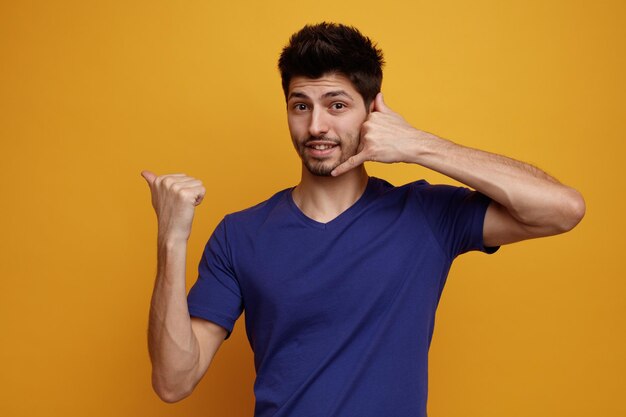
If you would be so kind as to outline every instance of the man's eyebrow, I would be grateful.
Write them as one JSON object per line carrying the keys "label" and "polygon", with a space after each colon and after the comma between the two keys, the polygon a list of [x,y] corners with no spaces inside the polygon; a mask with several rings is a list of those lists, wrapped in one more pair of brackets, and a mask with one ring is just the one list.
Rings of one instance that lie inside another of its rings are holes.
{"label": "man's eyebrow", "polygon": [[291,92],[288,97],[288,101],[289,100],[293,98],[298,98],[307,99],[310,97],[304,93],[300,92]]}
{"label": "man's eyebrow", "polygon": [[328,92],[323,95],[322,94],[322,98],[336,97],[340,96],[344,96],[350,99],[350,100],[354,101],[353,97],[345,91],[343,90],[335,90],[337,91],[332,91]]}

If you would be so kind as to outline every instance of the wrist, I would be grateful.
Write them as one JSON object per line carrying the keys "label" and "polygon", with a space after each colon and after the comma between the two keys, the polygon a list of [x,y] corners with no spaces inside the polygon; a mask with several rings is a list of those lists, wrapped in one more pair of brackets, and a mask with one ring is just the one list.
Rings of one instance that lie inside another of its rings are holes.
{"label": "wrist", "polygon": [[416,130],[415,134],[407,147],[405,162],[423,165],[432,157],[437,155],[446,153],[446,149],[453,143],[428,132]]}

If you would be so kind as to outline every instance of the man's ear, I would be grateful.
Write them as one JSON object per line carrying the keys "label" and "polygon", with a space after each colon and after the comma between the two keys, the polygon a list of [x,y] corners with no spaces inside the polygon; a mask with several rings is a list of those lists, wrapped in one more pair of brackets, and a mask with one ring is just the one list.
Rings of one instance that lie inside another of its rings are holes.
{"label": "man's ear", "polygon": [[375,100],[371,100],[371,102],[369,104],[368,109],[368,113],[371,113],[373,110],[375,106]]}

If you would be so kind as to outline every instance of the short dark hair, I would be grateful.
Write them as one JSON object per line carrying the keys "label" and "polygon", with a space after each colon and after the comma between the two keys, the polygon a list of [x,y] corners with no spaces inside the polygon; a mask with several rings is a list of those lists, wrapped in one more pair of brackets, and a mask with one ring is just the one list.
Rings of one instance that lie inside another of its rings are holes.
{"label": "short dark hair", "polygon": [[308,25],[292,35],[288,44],[283,49],[278,62],[285,98],[287,98],[290,81],[295,76],[303,76],[311,78],[318,78],[328,73],[339,73],[349,78],[355,88],[368,106],[381,89],[384,62],[382,50],[366,36],[362,35],[358,29],[341,24],[323,22],[315,25]]}

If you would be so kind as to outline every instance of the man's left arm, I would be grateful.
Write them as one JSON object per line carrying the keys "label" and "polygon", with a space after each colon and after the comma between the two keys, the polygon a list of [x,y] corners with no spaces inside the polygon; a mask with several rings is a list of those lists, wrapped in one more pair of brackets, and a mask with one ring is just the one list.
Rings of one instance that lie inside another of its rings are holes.
{"label": "man's left arm", "polygon": [[483,238],[484,246],[497,246],[527,239],[558,234],[571,230],[584,217],[585,205],[582,195],[576,190],[561,183],[536,167],[510,158],[460,145],[414,128],[399,115],[387,107],[380,92],[373,104],[373,109],[361,130],[361,140],[359,152],[334,170],[331,175],[339,175],[367,161],[374,161],[388,163],[398,162],[415,163],[448,176],[490,197],[492,201],[485,216]]}

